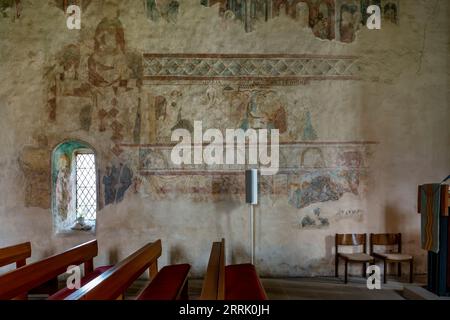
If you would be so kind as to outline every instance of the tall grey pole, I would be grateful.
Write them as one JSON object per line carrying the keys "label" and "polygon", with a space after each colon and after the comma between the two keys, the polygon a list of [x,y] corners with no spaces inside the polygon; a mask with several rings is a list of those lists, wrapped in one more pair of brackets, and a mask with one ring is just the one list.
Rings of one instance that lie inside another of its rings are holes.
{"label": "tall grey pole", "polygon": [[251,262],[254,266],[255,260],[255,218],[254,205],[258,204],[258,169],[249,169],[251,170],[246,170],[245,174],[246,194],[246,201],[249,205],[249,227],[250,235],[249,233],[250,243]]}

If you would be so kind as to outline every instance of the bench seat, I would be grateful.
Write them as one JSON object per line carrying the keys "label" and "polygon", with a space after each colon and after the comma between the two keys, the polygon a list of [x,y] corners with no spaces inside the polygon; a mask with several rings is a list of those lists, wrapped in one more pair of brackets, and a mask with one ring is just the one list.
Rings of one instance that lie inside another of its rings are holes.
{"label": "bench seat", "polygon": [[[112,266],[104,266],[96,268],[93,272],[90,273],[83,277],[80,281],[82,286],[86,285],[88,283],[114,266],[110,265]],[[63,300],[75,291],[78,289],[69,289],[65,287],[54,294],[48,297],[48,300]]]}
{"label": "bench seat", "polygon": [[258,276],[254,265],[250,264],[239,264],[237,265],[230,265],[225,267],[225,300],[267,300],[267,297]]}
{"label": "bench seat", "polygon": [[144,290],[140,294],[136,300],[174,300],[178,299],[183,290],[189,272],[191,267],[189,264],[179,264],[177,265],[172,265],[164,267],[158,272],[156,276]]}

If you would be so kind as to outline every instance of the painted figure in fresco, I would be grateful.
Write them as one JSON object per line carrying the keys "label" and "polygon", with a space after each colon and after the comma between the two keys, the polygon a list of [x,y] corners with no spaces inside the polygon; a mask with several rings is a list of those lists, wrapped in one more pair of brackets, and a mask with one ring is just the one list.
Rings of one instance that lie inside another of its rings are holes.
{"label": "painted figure in fresco", "polygon": [[314,35],[322,39],[334,39],[334,1],[328,0],[308,0],[309,7],[310,11],[310,20],[309,18],[310,26],[313,31]]}
{"label": "painted figure in fresco", "polygon": [[278,129],[281,134],[287,131],[287,125],[286,112],[284,107],[276,93],[271,91],[255,91],[251,93],[250,100],[248,104],[246,117],[241,121],[240,127],[245,130],[250,128],[257,129]]}
{"label": "painted figure in fresco", "polygon": [[56,181],[56,187],[55,192],[56,204],[58,215],[66,219],[69,210],[69,206],[71,201],[71,191],[70,176],[71,172],[70,167],[70,161],[67,155],[62,155],[59,159],[57,164],[58,170]]}
{"label": "painted figure in fresco", "polygon": [[65,47],[65,48],[60,55],[58,60],[62,68],[60,75],[60,81],[69,80],[79,80],[79,70],[81,59],[80,47],[76,45],[72,44]]}
{"label": "painted figure in fresco", "polygon": [[168,22],[176,22],[179,9],[179,1],[175,0],[146,0],[146,9],[148,18],[153,21],[158,21],[161,17]]}
{"label": "painted figure in fresco", "polygon": [[118,168],[114,165],[111,167],[107,167],[107,171],[103,179],[104,189],[105,205],[122,202],[126,192],[133,183],[133,173],[131,169],[126,165],[120,164]]}
{"label": "painted figure in fresco", "polygon": [[359,193],[358,190],[360,183],[360,169],[362,165],[363,158],[362,154],[358,151],[346,151],[340,155],[338,160],[338,164],[344,168],[340,171],[340,176],[344,178],[347,183],[349,189],[352,193],[356,195]]}
{"label": "painted figure in fresco", "polygon": [[304,124],[302,136],[302,140],[308,140],[306,141],[316,140],[317,138],[317,134],[312,124],[310,111],[308,110],[305,111],[304,120]]}
{"label": "painted figure in fresco", "polygon": [[348,43],[353,42],[355,38],[355,34],[359,27],[360,22],[361,18],[360,14],[356,5],[351,5],[345,4],[341,6],[340,30],[340,41]]}
{"label": "painted figure in fresco", "polygon": [[251,0],[250,5],[250,10],[251,18],[256,20],[267,21],[269,17],[269,11],[270,1],[266,0]]}
{"label": "painted figure in fresco", "polygon": [[96,28],[94,40],[94,53],[88,58],[89,78],[90,83],[98,87],[105,87],[129,78],[131,73],[128,67],[125,52],[125,42],[123,26],[118,17],[112,18],[105,17]]}
{"label": "painted figure in fresco", "polygon": [[307,3],[305,2],[298,2],[296,6],[296,19],[299,23],[302,28],[310,26],[309,25],[309,7]]}
{"label": "painted figure in fresco", "polygon": [[[22,10],[22,5],[21,0],[4,0],[0,1],[0,12],[1,16],[5,18],[9,16],[10,17],[14,20],[20,18]],[[13,14],[8,13],[11,11],[15,11],[14,12]]]}
{"label": "painted figure in fresco", "polygon": [[288,120],[290,124],[289,127],[289,134],[293,139],[300,140],[309,141],[313,141],[318,139],[318,135],[316,130],[314,127],[311,112],[313,110],[316,108],[308,97],[303,97],[299,100],[296,100],[294,105],[295,111],[290,116]]}
{"label": "painted figure in fresco", "polygon": [[120,148],[120,144],[125,138],[134,141],[139,141],[140,137],[142,110],[142,100],[140,86],[141,59],[132,52],[126,52],[123,26],[120,20],[118,7],[113,3],[106,3],[104,10],[106,15],[97,26],[94,37],[94,51],[87,59],[88,79],[94,111],[94,116],[92,120],[92,126],[101,132],[111,130],[111,150],[117,157],[124,151]]}
{"label": "painted figure in fresco", "polygon": [[314,23],[313,30],[314,35],[322,39],[327,39],[329,36],[329,22],[322,12],[319,12],[316,18],[313,23]]}
{"label": "painted figure in fresco", "polygon": [[272,14],[274,17],[277,16],[282,15],[282,13],[281,11],[285,9],[285,3],[288,1],[286,0],[276,0],[272,1]]}
{"label": "painted figure in fresco", "polygon": [[312,173],[303,177],[299,183],[290,184],[290,190],[289,203],[299,209],[304,208],[314,203],[330,201],[336,201],[341,198],[345,191],[342,185],[336,182],[327,174]]}
{"label": "painted figure in fresco", "polygon": [[397,6],[395,3],[389,2],[384,5],[383,11],[383,15],[386,20],[389,21],[393,23],[397,23]]}
{"label": "painted figure in fresco", "polygon": [[223,89],[222,93],[225,99],[228,104],[226,112],[227,116],[230,122],[230,126],[235,126],[238,124],[246,117],[247,111],[248,102],[250,98],[250,93],[247,91],[242,91],[238,89],[235,89],[229,86],[227,86]]}

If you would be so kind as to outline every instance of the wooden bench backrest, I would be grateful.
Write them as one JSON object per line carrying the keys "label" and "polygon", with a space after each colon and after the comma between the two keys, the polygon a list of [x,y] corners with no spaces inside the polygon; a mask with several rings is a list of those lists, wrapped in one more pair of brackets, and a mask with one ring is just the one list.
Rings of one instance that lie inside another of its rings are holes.
{"label": "wooden bench backrest", "polygon": [[107,271],[67,297],[65,300],[111,300],[116,299],[122,295],[126,290],[146,269],[150,269],[150,278],[153,279],[157,272],[157,260],[161,255],[161,239],[146,245]]}
{"label": "wooden bench backrest", "polygon": [[2,267],[16,262],[16,268],[23,267],[26,263],[26,259],[31,257],[31,242],[27,242],[16,245],[3,248],[0,248],[0,267]]}
{"label": "wooden bench backrest", "polygon": [[50,280],[67,271],[67,266],[85,264],[85,274],[93,271],[93,259],[98,253],[97,240],[93,240],[70,249],[62,253],[54,255],[37,262],[24,266],[0,276],[0,300],[12,299],[23,294],[40,285]]}
{"label": "wooden bench backrest", "polygon": [[222,241],[213,243],[209,260],[205,277],[200,298],[202,300],[224,300],[225,296],[225,241],[223,238]]}

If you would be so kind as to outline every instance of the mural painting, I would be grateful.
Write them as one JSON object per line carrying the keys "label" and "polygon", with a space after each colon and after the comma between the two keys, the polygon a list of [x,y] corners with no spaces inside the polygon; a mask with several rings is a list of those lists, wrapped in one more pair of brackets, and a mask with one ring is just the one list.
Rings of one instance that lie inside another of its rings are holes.
{"label": "mural painting", "polygon": [[305,215],[301,221],[300,226],[303,229],[320,229],[324,228],[329,227],[330,223],[329,219],[321,216],[321,209],[319,208],[315,208],[312,215]]}
{"label": "mural painting", "polygon": [[141,100],[140,93],[142,68],[140,63],[140,59],[136,59],[136,53],[126,50],[123,26],[118,16],[104,18],[97,26],[93,40],[94,46],[93,52],[81,52],[81,44],[71,44],[62,49],[57,58],[56,64],[49,67],[46,73],[46,77],[48,81],[48,118],[56,125],[64,119],[60,114],[79,113],[79,122],[72,124],[74,129],[97,132],[104,132],[109,134],[112,152],[117,156],[121,154],[120,144],[126,135],[135,137],[134,141],[138,142],[140,134]]}
{"label": "mural painting", "polygon": [[355,41],[356,33],[361,25],[362,18],[360,10],[360,5],[359,1],[345,0],[337,2],[339,6],[339,39],[340,41],[349,43]]}
{"label": "mural painting", "polygon": [[[271,54],[213,54],[141,53],[128,47],[119,13],[112,13],[99,21],[90,39],[86,37],[61,49],[47,69],[45,75],[48,86],[47,110],[49,119],[55,127],[65,125],[68,132],[83,132],[96,135],[102,142],[100,177],[102,206],[122,202],[128,192],[143,193],[155,200],[169,199],[181,194],[195,201],[242,201],[245,192],[242,173],[245,167],[238,165],[174,165],[170,159],[172,130],[181,128],[193,132],[193,122],[201,119],[207,128],[278,129],[280,133],[280,170],[278,175],[261,178],[261,196],[270,201],[283,199],[295,209],[302,210],[316,204],[338,201],[347,193],[359,197],[367,172],[366,162],[372,142],[343,142],[323,143],[316,119],[321,111],[314,101],[299,90],[289,91],[292,87],[308,85],[312,81],[330,81],[359,80],[359,57]],[[326,0],[304,1],[251,1],[251,19],[264,21],[278,15],[284,14],[304,24],[308,23],[319,38],[334,39],[334,2]],[[175,22],[178,12],[178,1],[146,1],[146,10],[149,20]],[[54,191],[63,203],[71,202],[63,197],[70,194],[67,174],[70,158],[62,156],[54,161],[59,165]],[[242,13],[247,10],[241,1],[220,1],[219,7],[245,22],[248,16]],[[327,227],[331,221],[318,210],[303,217],[302,226]],[[342,1],[337,9],[357,20],[360,10],[354,1]],[[350,42],[354,40],[354,31],[344,29],[350,25],[342,24],[339,35]],[[67,124],[67,114],[77,114],[77,120]]]}
{"label": "mural painting", "polygon": [[120,163],[118,166],[114,165],[107,167],[105,175],[103,177],[102,182],[104,186],[104,204],[107,205],[121,202],[124,198],[126,192],[130,187],[133,183],[133,173],[131,169],[125,164]]}
{"label": "mural painting", "polygon": [[362,20],[362,24],[366,26],[367,20],[370,15],[371,14],[367,13],[367,8],[372,5],[377,5],[380,9],[381,7],[381,0],[361,0],[360,7]]}
{"label": "mural painting", "polygon": [[91,4],[92,0],[53,0],[54,5],[59,8],[65,12],[66,12],[68,7],[71,5],[76,5],[80,7],[83,11],[86,11],[90,4]]}
{"label": "mural painting", "polygon": [[25,180],[25,207],[37,207],[46,209],[50,208],[50,200],[51,190],[49,181],[50,171],[49,162],[50,164],[50,150],[47,137],[41,133],[35,136],[35,146],[26,146],[19,155],[18,161]]}
{"label": "mural painting", "polygon": [[384,20],[392,23],[397,24],[399,23],[398,16],[399,18],[399,1],[397,0],[382,0],[381,2],[381,6],[382,16]]}
{"label": "mural painting", "polygon": [[0,0],[0,18],[6,18],[8,17],[12,19],[12,21],[17,20],[15,19],[21,18],[20,17],[22,13],[22,4],[21,0]]}
{"label": "mural painting", "polygon": [[155,21],[159,21],[157,20],[162,19],[168,22],[172,22],[172,23],[176,22],[178,13],[179,5],[180,7],[179,1],[175,0],[145,0],[145,10],[147,14],[148,19]]}

